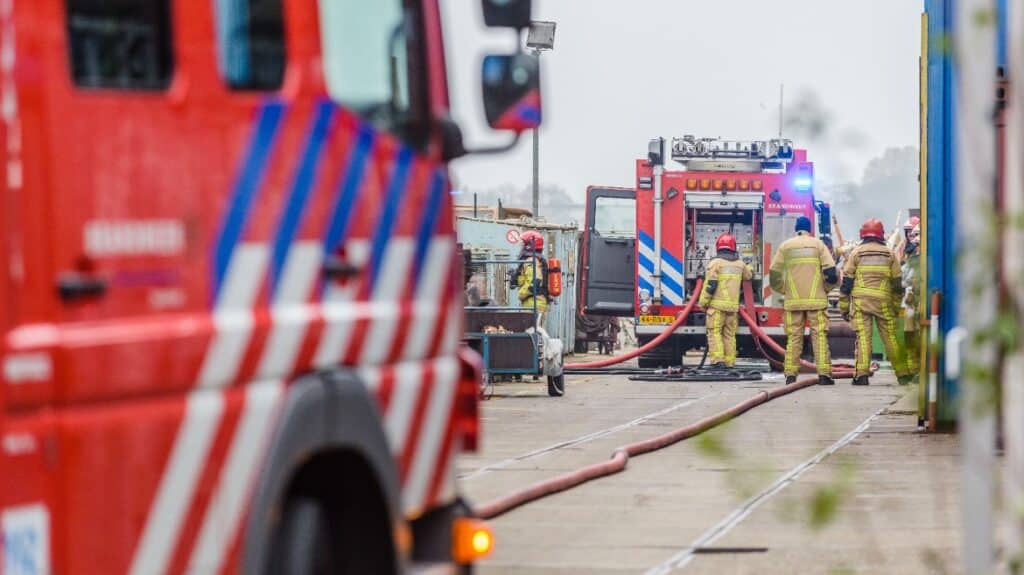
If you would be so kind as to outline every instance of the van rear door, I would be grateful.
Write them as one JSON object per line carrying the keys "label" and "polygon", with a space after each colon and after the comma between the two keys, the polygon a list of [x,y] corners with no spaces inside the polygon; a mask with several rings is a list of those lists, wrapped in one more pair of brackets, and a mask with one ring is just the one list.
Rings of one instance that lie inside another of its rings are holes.
{"label": "van rear door", "polygon": [[583,310],[585,314],[630,317],[635,316],[635,283],[636,197],[635,190],[628,188],[600,187],[590,186],[587,191],[587,215],[584,245]]}

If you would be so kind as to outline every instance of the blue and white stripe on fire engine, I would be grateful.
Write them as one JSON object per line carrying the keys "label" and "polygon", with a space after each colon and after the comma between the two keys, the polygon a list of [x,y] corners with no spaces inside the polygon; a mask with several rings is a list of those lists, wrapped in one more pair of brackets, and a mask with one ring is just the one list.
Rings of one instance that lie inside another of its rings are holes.
{"label": "blue and white stripe on fire engine", "polygon": [[[666,249],[663,245],[661,251],[662,271],[662,299],[670,305],[682,305],[684,301],[684,282],[683,263]],[[653,296],[654,290],[654,278],[653,280],[655,255],[653,238],[642,231],[638,231],[639,241],[638,247],[639,253],[637,270],[638,274],[637,283],[639,289],[647,289]]]}

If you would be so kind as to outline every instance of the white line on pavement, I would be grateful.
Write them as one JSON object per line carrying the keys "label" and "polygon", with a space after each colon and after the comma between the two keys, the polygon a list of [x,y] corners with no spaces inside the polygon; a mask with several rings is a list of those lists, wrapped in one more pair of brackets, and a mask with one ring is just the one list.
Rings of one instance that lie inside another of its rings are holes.
{"label": "white line on pavement", "polygon": [[696,551],[710,545],[741,522],[763,503],[789,485],[793,483],[804,473],[848,444],[869,428],[871,424],[888,406],[879,409],[853,430],[827,448],[821,451],[813,457],[792,469],[764,490],[750,498],[721,521],[706,531],[689,546],[685,548],[664,562],[646,571],[646,575],[664,575],[676,569],[681,569],[691,562]]}
{"label": "white line on pavement", "polygon": [[694,404],[711,397],[719,395],[724,391],[720,390],[703,396],[678,403],[656,412],[651,413],[622,424],[558,443],[507,459],[458,476],[461,481],[468,481],[494,471],[508,467],[516,463],[535,458],[555,450],[578,445],[616,433],[639,425],[648,421]]}

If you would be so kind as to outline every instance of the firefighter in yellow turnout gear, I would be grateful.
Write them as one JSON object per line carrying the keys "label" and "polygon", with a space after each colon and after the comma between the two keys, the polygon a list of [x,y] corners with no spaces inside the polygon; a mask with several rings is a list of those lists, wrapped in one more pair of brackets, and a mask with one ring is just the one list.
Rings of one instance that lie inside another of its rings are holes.
{"label": "firefighter in yellow turnout gear", "polygon": [[804,330],[805,324],[809,324],[812,344],[820,385],[832,385],[831,370],[831,360],[828,341],[829,321],[825,313],[828,304],[827,293],[839,281],[833,257],[823,242],[811,236],[811,220],[801,215],[797,220],[795,228],[797,235],[783,242],[778,248],[770,269],[770,284],[773,291],[784,295],[785,325],[787,340],[784,368],[787,384],[795,382],[803,349]]}
{"label": "firefighter in yellow turnout gear", "polygon": [[523,308],[536,308],[538,326],[543,326],[549,301],[547,285],[547,266],[543,257],[544,251],[544,236],[538,232],[530,230],[523,233],[520,239],[523,245],[519,260],[525,260],[515,272],[514,281],[517,291],[517,296]]}
{"label": "firefighter in yellow turnout gear", "polygon": [[716,256],[708,265],[702,290],[698,304],[706,310],[706,329],[708,341],[708,358],[711,363],[710,368],[732,368],[736,360],[736,334],[738,326],[738,311],[742,282],[752,279],[752,269],[739,259],[735,237],[729,234],[722,234],[716,241]]}
{"label": "firefighter in yellow turnout gear", "polygon": [[876,219],[870,219],[862,225],[860,234],[863,241],[849,255],[843,270],[844,276],[840,292],[840,310],[846,318],[850,319],[857,336],[854,385],[869,385],[873,325],[877,326],[887,354],[900,383],[906,385],[912,378],[908,368],[904,351],[897,337],[896,301],[903,291],[900,265],[896,256],[885,243],[883,223]]}

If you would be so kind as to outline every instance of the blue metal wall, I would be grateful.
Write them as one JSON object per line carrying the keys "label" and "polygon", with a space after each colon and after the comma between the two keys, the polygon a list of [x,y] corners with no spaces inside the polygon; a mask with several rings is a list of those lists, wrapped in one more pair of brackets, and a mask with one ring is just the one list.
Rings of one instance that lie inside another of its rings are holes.
{"label": "blue metal wall", "polygon": [[[927,191],[928,293],[937,292],[942,296],[939,321],[940,347],[946,333],[956,325],[957,312],[956,265],[957,241],[955,231],[957,227],[954,184],[956,179],[955,72],[953,68],[951,54],[954,13],[954,0],[925,0],[925,9],[928,14],[928,101],[927,130],[928,152]],[[957,381],[944,378],[940,355],[939,387],[937,401],[939,423],[948,424],[956,420]]]}

